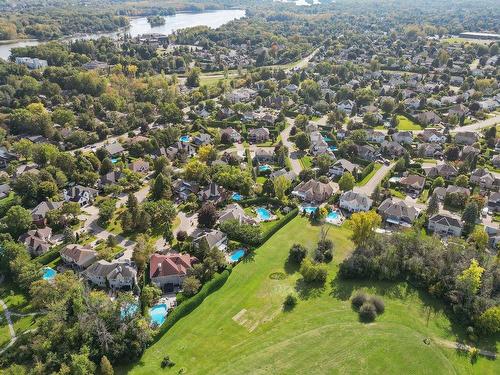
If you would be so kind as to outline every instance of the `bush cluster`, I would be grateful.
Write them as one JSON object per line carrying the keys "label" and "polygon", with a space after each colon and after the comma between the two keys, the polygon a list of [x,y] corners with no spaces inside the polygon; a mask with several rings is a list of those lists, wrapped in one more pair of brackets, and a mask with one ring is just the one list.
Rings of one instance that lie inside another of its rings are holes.
{"label": "bush cluster", "polygon": [[364,322],[371,322],[375,320],[378,314],[379,315],[385,312],[385,306],[383,301],[380,297],[376,296],[372,296],[367,294],[363,292],[359,292],[351,299],[351,303],[353,308],[359,313],[360,320]]}

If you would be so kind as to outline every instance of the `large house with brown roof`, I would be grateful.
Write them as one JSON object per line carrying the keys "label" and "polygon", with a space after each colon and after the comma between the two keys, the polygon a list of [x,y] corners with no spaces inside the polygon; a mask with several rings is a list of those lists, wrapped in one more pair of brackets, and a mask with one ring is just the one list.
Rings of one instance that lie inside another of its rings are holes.
{"label": "large house with brown roof", "polygon": [[114,289],[118,289],[125,288],[132,289],[136,282],[137,271],[131,264],[129,260],[121,260],[119,261],[115,260],[111,262],[104,260],[99,260],[88,267],[83,273],[83,274],[88,281],[102,288],[108,286]]}
{"label": "large house with brown roof", "polygon": [[52,229],[49,227],[45,227],[40,229],[31,230],[24,234],[19,237],[19,242],[24,243],[31,255],[37,256],[41,255],[45,253],[49,250],[53,243],[50,241],[52,233]]}
{"label": "large house with brown roof", "polygon": [[306,202],[319,204],[324,202],[328,200],[339,188],[335,189],[331,183],[323,183],[319,181],[315,180],[310,180],[305,182],[302,182],[296,186],[292,193],[295,196]]}
{"label": "large house with brown roof", "polygon": [[98,253],[90,248],[89,246],[85,246],[77,244],[67,244],[60,252],[61,258],[65,264],[79,271],[84,270],[97,260]]}
{"label": "large house with brown roof", "polygon": [[185,277],[186,277],[193,264],[197,262],[196,258],[186,254],[171,253],[165,255],[153,254],[150,259],[150,279],[152,283],[163,289],[172,290],[181,286]]}
{"label": "large house with brown roof", "polygon": [[382,217],[387,223],[396,225],[405,226],[410,226],[415,220],[418,216],[419,213],[415,207],[407,205],[404,201],[396,201],[391,198],[388,198],[382,202],[378,209],[378,211]]}

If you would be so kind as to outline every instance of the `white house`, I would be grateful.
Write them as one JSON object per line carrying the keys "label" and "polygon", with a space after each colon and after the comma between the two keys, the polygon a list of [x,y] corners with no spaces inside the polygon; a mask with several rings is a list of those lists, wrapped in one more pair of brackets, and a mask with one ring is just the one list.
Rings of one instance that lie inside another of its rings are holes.
{"label": "white house", "polygon": [[373,201],[369,197],[362,193],[355,192],[351,190],[343,193],[340,197],[339,204],[341,208],[346,210],[350,212],[354,212],[367,211],[371,208]]}
{"label": "white house", "polygon": [[86,279],[90,282],[98,286],[103,288],[108,286],[114,289],[127,288],[132,289],[136,282],[137,271],[131,264],[129,260],[122,261],[115,260],[111,262],[104,260],[99,260],[87,268],[83,273]]}
{"label": "white house", "polygon": [[460,219],[456,217],[450,215],[440,214],[436,214],[430,218],[428,222],[428,230],[437,234],[441,236],[454,236],[458,237],[462,234],[463,225]]}

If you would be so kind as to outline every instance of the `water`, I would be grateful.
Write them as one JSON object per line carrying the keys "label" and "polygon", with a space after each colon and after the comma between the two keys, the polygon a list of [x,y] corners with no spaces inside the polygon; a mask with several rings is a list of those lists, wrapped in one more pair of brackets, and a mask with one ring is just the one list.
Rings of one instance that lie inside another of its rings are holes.
{"label": "water", "polygon": [[323,140],[326,142],[330,142],[334,140],[333,139],[327,136],[323,136]]}
{"label": "water", "polygon": [[260,219],[265,221],[266,220],[270,220],[272,215],[271,215],[270,211],[265,208],[261,207],[260,207],[256,209],[256,212]]}
{"label": "water", "polygon": [[167,316],[168,310],[167,305],[163,303],[164,304],[158,304],[150,308],[149,311],[150,319],[152,324],[157,326],[161,326],[165,320]]}
{"label": "water", "polygon": [[238,193],[236,193],[236,192],[232,194],[232,200],[237,201],[241,201],[243,198],[243,196]]}
{"label": "water", "polygon": [[45,267],[43,270],[43,274],[42,278],[45,280],[49,281],[54,279],[57,273],[57,271],[49,267]]}
{"label": "water", "polygon": [[262,172],[271,170],[271,167],[268,165],[262,165],[258,167],[259,172]]}
{"label": "water", "polygon": [[329,149],[332,151],[336,151],[339,149],[335,146],[329,146]]}
{"label": "water", "polygon": [[[133,37],[144,34],[151,33],[157,33],[169,35],[180,29],[197,26],[207,26],[213,28],[218,28],[224,24],[236,19],[242,18],[246,15],[244,10],[218,10],[199,13],[179,13],[175,15],[164,17],[167,22],[163,25],[152,27],[147,21],[147,17],[142,17],[130,19],[130,28],[125,31]],[[36,40],[19,40],[17,41],[0,44],[0,58],[7,60],[9,58],[11,49],[20,47],[31,46],[41,44]],[[98,33],[73,36],[66,38],[66,40],[87,39],[98,39],[99,37],[106,36],[115,39],[124,34],[124,31],[110,33]]]}
{"label": "water", "polygon": [[189,142],[191,138],[190,137],[189,135],[184,135],[179,138],[180,141],[185,143]]}
{"label": "water", "polygon": [[317,207],[302,207],[302,211],[306,212],[308,214],[314,213],[317,209]]}
{"label": "water", "polygon": [[332,211],[327,215],[327,219],[330,220],[337,220],[339,217],[339,215],[337,211]]}
{"label": "water", "polygon": [[230,254],[230,259],[232,262],[236,262],[240,260],[244,255],[245,253],[244,249],[238,249]]}
{"label": "water", "polygon": [[121,158],[112,158],[111,160],[113,164],[117,163],[117,162],[121,161]]}

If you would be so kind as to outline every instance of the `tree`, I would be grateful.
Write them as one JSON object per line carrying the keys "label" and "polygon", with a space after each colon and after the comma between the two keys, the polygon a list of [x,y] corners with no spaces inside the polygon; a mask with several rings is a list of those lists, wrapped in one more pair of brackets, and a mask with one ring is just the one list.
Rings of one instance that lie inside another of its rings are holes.
{"label": "tree", "polygon": [[66,227],[63,231],[63,243],[70,244],[70,243],[74,243],[76,242],[76,238],[73,231],[70,227]]}
{"label": "tree", "polygon": [[500,306],[494,306],[489,308],[480,315],[478,321],[479,328],[483,331],[488,334],[495,334],[500,332]]}
{"label": "tree", "polygon": [[462,174],[456,177],[454,182],[456,186],[465,187],[467,187],[469,184],[469,180],[468,176]]}
{"label": "tree", "polygon": [[184,167],[184,178],[189,181],[203,182],[207,181],[209,169],[206,165],[195,159],[191,159]]}
{"label": "tree", "polygon": [[210,228],[214,226],[217,221],[217,212],[216,208],[214,204],[210,202],[203,204],[198,213],[198,222],[201,227]]}
{"label": "tree", "polygon": [[472,259],[469,268],[463,270],[461,274],[457,278],[460,283],[464,286],[464,289],[473,295],[477,293],[481,285],[481,277],[485,270],[484,268],[480,266],[476,259]]}
{"label": "tree", "polygon": [[321,154],[316,158],[315,163],[319,170],[320,175],[327,175],[331,166],[332,165],[334,161],[333,157],[328,154]]}
{"label": "tree", "polygon": [[338,183],[341,190],[345,192],[353,189],[355,185],[355,180],[351,173],[349,172],[345,172],[340,179]]}
{"label": "tree", "polygon": [[217,158],[217,151],[213,145],[202,145],[198,150],[198,156],[200,160],[206,163],[210,163],[216,160]]}
{"label": "tree", "polygon": [[149,236],[143,234],[139,235],[136,241],[136,244],[133,250],[132,259],[136,264],[140,273],[144,270],[146,265],[149,260],[150,256],[155,252],[155,248],[150,242]]}
{"label": "tree", "polygon": [[15,142],[12,146],[13,152],[17,153],[23,157],[27,160],[31,157],[33,149],[33,143],[29,140],[25,138],[21,138],[19,141]]}
{"label": "tree", "polygon": [[462,219],[464,222],[464,231],[466,234],[471,233],[475,226],[477,218],[478,218],[479,214],[479,210],[476,202],[470,202],[466,204],[466,205],[462,215]]}
{"label": "tree", "polygon": [[291,181],[287,178],[282,175],[275,178],[274,178],[273,182],[273,186],[276,197],[281,201],[284,202],[284,201],[286,197],[286,191],[290,188],[291,184]]}
{"label": "tree", "polygon": [[87,346],[83,346],[79,354],[71,354],[71,358],[70,363],[71,374],[78,375],[91,375],[95,373],[96,366],[89,357],[90,351]]}
{"label": "tree", "polygon": [[386,98],[388,99],[384,99],[381,104],[381,108],[383,112],[388,114],[393,112],[393,111],[395,107],[394,99],[390,98]]}
{"label": "tree", "polygon": [[[309,122],[309,118],[308,116],[303,114],[298,114],[300,115],[297,115],[294,121],[295,132],[297,128],[304,130],[305,130],[306,125],[307,126]],[[290,132],[290,135],[294,135],[295,134],[292,134],[293,127]]]}
{"label": "tree", "polygon": [[469,236],[468,238],[468,242],[472,244],[479,252],[484,252],[488,244],[489,239],[488,235],[485,230],[481,227],[476,227]]}
{"label": "tree", "polygon": [[186,84],[187,86],[192,87],[198,87],[200,84],[200,69],[198,68],[194,68],[190,69],[187,75]]}
{"label": "tree", "polygon": [[302,132],[301,132],[296,136],[295,143],[296,147],[300,150],[303,151],[309,148],[311,144],[311,141],[309,137],[306,133]]}
{"label": "tree", "polygon": [[103,375],[114,375],[114,371],[113,367],[110,362],[106,356],[102,356],[101,358],[100,365],[100,373]]}
{"label": "tree", "polygon": [[184,296],[190,297],[195,295],[199,290],[201,286],[201,282],[194,276],[189,276],[184,279],[182,286]]}
{"label": "tree", "polygon": [[443,187],[445,184],[444,178],[440,176],[436,177],[438,178],[435,178],[432,184],[432,188],[433,190],[438,187]]}
{"label": "tree", "polygon": [[439,201],[437,195],[438,194],[433,193],[430,198],[429,201],[427,209],[427,213],[429,216],[433,216],[435,214],[439,212]]}
{"label": "tree", "polygon": [[115,212],[116,208],[116,199],[109,199],[102,201],[99,205],[99,221],[101,225],[107,226],[112,218]]}
{"label": "tree", "polygon": [[302,261],[301,266],[299,271],[303,277],[305,282],[310,283],[321,283],[321,284],[325,282],[327,277],[327,269],[325,264],[319,264],[315,263],[308,258],[306,258]]}
{"label": "tree", "polygon": [[99,174],[101,175],[105,175],[113,171],[114,167],[114,166],[111,159],[107,157],[103,159],[99,170]]}
{"label": "tree", "polygon": [[153,284],[151,285],[147,285],[142,288],[141,294],[140,298],[142,307],[146,309],[150,307],[154,304],[154,302],[160,298],[162,294],[162,290],[155,285]]}
{"label": "tree", "polygon": [[296,264],[300,265],[305,258],[307,254],[307,250],[303,245],[299,244],[293,244],[289,252],[289,254],[288,259],[292,262]]}
{"label": "tree", "polygon": [[183,118],[183,113],[175,103],[166,103],[160,106],[160,111],[162,118],[162,120],[166,123],[179,124],[182,122]]}
{"label": "tree", "polygon": [[12,237],[17,239],[20,235],[26,232],[30,228],[33,218],[32,220],[31,212],[19,205],[14,206],[10,207],[5,216],[3,221],[6,226],[8,231],[12,236]]}
{"label": "tree", "polygon": [[151,192],[152,199],[157,200],[166,198],[170,198],[172,193],[171,191],[170,180],[163,173],[159,173],[153,181]]}
{"label": "tree", "polygon": [[376,212],[372,211],[368,211],[366,212],[359,212],[352,215],[349,223],[353,233],[351,237],[352,240],[357,247],[363,247],[367,245],[374,235],[374,229],[380,226],[382,220],[380,216]]}

